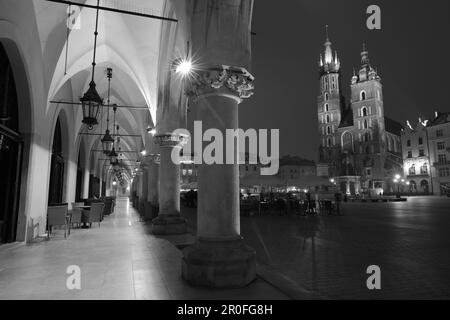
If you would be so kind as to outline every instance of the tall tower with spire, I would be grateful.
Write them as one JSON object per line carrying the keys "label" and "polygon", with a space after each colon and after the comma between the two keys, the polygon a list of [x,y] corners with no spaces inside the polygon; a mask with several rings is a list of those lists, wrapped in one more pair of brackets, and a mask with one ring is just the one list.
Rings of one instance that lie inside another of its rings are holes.
{"label": "tall tower with spire", "polygon": [[344,100],[341,87],[341,64],[336,51],[333,53],[332,45],[328,33],[328,26],[326,26],[326,40],[324,44],[324,53],[320,55],[319,64],[319,75],[320,83],[319,94],[317,100],[320,142],[319,161],[324,164],[328,165],[330,175],[332,175],[336,168],[336,164],[334,160],[339,153],[340,149],[340,143],[338,129],[341,119],[344,106]]}
{"label": "tall tower with spire", "polygon": [[360,163],[361,170],[360,174],[363,180],[371,182],[369,188],[376,188],[375,184],[384,180],[385,172],[386,138],[382,88],[381,79],[376,71],[371,65],[368,52],[364,44],[361,54],[361,66],[358,72],[355,72],[351,80],[351,105],[353,116],[354,134],[358,157],[357,162]]}

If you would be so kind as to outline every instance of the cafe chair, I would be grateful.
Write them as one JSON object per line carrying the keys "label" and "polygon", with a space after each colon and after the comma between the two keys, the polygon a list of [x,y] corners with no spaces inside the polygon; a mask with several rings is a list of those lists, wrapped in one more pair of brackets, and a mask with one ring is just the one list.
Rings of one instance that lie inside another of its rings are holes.
{"label": "cafe chair", "polygon": [[70,234],[71,228],[74,224],[75,225],[79,228],[82,222],[82,213],[83,213],[82,209],[72,206],[71,215],[69,225],[69,236]]}
{"label": "cafe chair", "polygon": [[96,202],[95,202],[91,204],[91,208],[87,215],[86,214],[86,218],[85,222],[90,224],[91,227],[92,225],[92,223],[98,222],[100,228],[100,224],[102,220],[102,216],[104,207],[104,203]]}
{"label": "cafe chair", "polygon": [[49,240],[52,229],[52,227],[57,226],[64,226],[64,236],[65,240],[67,238],[68,224],[69,217],[68,212],[68,203],[63,205],[49,206],[47,210],[47,237]]}

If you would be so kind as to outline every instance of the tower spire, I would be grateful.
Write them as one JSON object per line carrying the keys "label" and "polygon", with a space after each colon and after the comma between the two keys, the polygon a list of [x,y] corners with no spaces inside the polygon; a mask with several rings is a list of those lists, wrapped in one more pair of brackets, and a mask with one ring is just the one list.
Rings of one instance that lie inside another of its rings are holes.
{"label": "tower spire", "polygon": [[328,25],[326,25],[326,40],[324,46],[325,46],[324,61],[325,64],[328,64],[333,62],[333,54],[331,46],[332,44],[329,38],[328,31]]}
{"label": "tower spire", "polygon": [[370,67],[370,63],[369,54],[367,50],[366,49],[366,45],[367,44],[363,43],[363,49],[361,53],[361,63],[362,67]]}

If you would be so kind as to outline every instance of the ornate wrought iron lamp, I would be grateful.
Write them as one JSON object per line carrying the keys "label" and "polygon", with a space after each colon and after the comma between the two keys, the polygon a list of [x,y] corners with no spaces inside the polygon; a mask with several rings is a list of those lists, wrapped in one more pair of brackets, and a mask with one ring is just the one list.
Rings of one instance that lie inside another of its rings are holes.
{"label": "ornate wrought iron lamp", "polygon": [[111,152],[113,148],[114,144],[114,140],[112,136],[110,135],[109,126],[109,119],[110,99],[110,92],[111,84],[112,72],[112,68],[107,68],[108,86],[108,92],[107,109],[108,107],[107,116],[107,128],[104,136],[101,140],[104,154],[109,155]]}
{"label": "ornate wrought iron lamp", "polygon": [[92,66],[92,78],[87,91],[80,99],[82,106],[83,114],[83,118],[82,122],[88,126],[89,130],[92,130],[94,126],[98,124],[97,117],[100,109],[103,103],[103,101],[100,97],[96,89],[96,85],[94,80],[96,61],[96,51],[98,31],[99,4],[100,0],[97,0],[96,24],[95,28],[94,37],[94,50]]}

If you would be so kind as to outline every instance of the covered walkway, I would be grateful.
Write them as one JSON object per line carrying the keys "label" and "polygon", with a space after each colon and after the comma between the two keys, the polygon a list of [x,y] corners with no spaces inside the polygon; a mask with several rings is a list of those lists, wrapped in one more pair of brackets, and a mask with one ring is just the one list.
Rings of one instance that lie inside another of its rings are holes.
{"label": "covered walkway", "polygon": [[[64,241],[63,230],[56,230],[50,240],[38,239],[30,244],[18,243],[0,246],[0,299],[78,299],[85,300],[120,299],[245,299],[288,299],[288,297],[265,281],[259,278],[245,288],[229,290],[216,290],[191,287],[181,279],[181,252],[167,240],[149,234],[147,225],[139,221],[140,217],[131,206],[127,198],[119,198],[113,214],[105,218],[100,227],[96,224],[90,229],[73,229],[70,236]],[[70,265],[78,265],[81,270],[81,290],[67,290],[66,281],[70,275],[65,272]]]}

